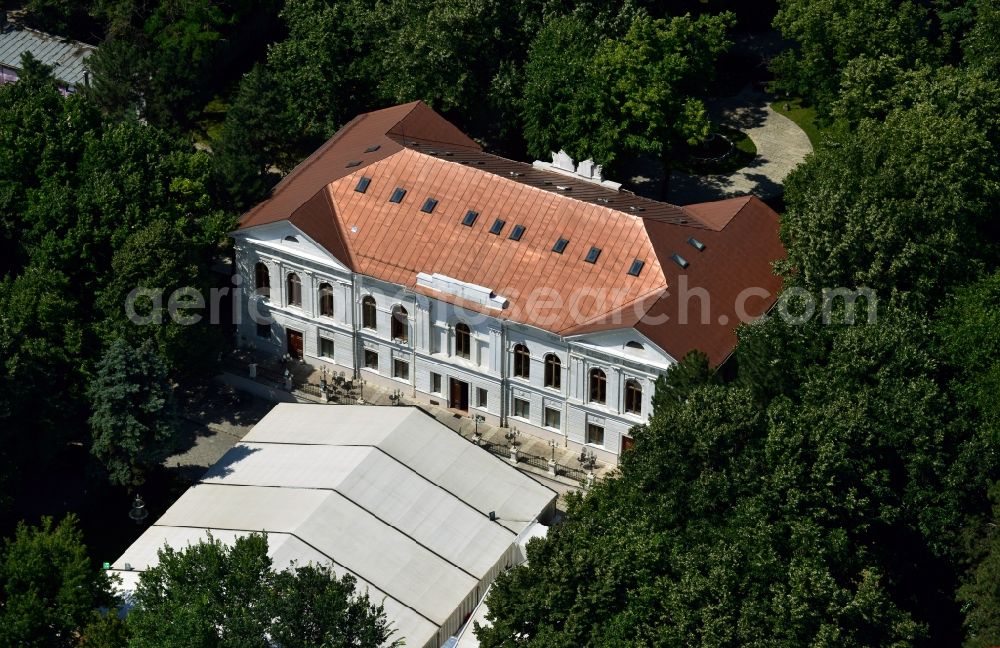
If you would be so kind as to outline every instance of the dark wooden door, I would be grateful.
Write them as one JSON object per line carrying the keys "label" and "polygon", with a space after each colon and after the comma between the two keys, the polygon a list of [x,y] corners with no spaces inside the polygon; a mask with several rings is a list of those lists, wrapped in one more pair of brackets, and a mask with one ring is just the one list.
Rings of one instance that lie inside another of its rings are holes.
{"label": "dark wooden door", "polygon": [[468,411],[469,401],[469,387],[467,383],[450,378],[450,390],[449,407],[463,411]]}
{"label": "dark wooden door", "polygon": [[303,334],[300,332],[288,329],[286,334],[287,336],[287,351],[292,358],[297,359],[302,359],[303,355]]}
{"label": "dark wooden door", "polygon": [[635,444],[634,438],[627,436],[623,435],[621,441],[621,454],[633,448]]}

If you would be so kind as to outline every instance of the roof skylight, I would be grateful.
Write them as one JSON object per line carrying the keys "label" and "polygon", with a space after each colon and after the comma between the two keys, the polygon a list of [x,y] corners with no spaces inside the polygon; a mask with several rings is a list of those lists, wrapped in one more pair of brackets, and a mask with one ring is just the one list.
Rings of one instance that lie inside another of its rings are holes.
{"label": "roof skylight", "polygon": [[355,192],[365,193],[371,182],[371,178],[367,177],[361,177],[358,182],[355,188]]}
{"label": "roof skylight", "polygon": [[436,199],[428,197],[425,201],[421,208],[421,211],[428,214],[433,212],[438,202]]}
{"label": "roof skylight", "polygon": [[632,263],[628,271],[629,275],[637,277],[639,276],[644,266],[644,261],[637,259],[632,262]]}
{"label": "roof skylight", "polygon": [[706,247],[704,243],[692,236],[687,239],[687,242],[699,251],[703,251]]}
{"label": "roof skylight", "polygon": [[389,200],[390,202],[397,203],[401,203],[403,199],[406,194],[406,190],[402,188],[397,187],[394,191]]}
{"label": "roof skylight", "polygon": [[500,233],[505,225],[505,221],[501,219],[496,219],[490,229],[490,233],[496,235]]}
{"label": "roof skylight", "polygon": [[677,253],[672,253],[671,259],[676,263],[682,268],[686,268],[689,266],[689,262]]}
{"label": "roof skylight", "polygon": [[591,247],[585,259],[586,262],[593,264],[597,261],[601,253],[601,249],[596,247]]}
{"label": "roof skylight", "polygon": [[562,254],[566,248],[569,242],[566,238],[559,238],[553,246],[552,251],[557,253]]}
{"label": "roof skylight", "polygon": [[466,226],[471,227],[475,222],[478,217],[478,212],[471,210],[469,210],[464,217],[461,223]]}
{"label": "roof skylight", "polygon": [[517,224],[513,229],[509,237],[511,240],[518,241],[521,239],[525,231],[525,226]]}

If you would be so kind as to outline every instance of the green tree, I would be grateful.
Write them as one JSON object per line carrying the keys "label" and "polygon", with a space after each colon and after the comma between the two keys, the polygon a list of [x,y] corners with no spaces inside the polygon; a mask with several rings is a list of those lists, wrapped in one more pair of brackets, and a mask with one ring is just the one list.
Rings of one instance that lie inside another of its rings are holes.
{"label": "green tree", "polygon": [[238,538],[231,548],[212,538],[179,551],[166,547],[160,550],[158,564],[141,575],[128,621],[132,637],[130,645],[136,648],[172,647],[180,645],[198,647],[264,648],[276,641],[283,646],[302,647],[323,645],[374,648],[385,645],[391,636],[382,607],[370,604],[366,595],[355,595],[353,577],[338,579],[329,568],[320,566],[299,567],[280,573],[273,572],[271,559],[267,556],[267,538],[262,533]]}
{"label": "green tree", "polygon": [[992,212],[998,192],[998,155],[991,136],[992,127],[977,120],[976,113],[944,112],[931,100],[891,111],[882,122],[863,120],[855,131],[835,138],[830,146],[821,147],[790,175],[786,183],[786,210],[780,230],[789,256],[783,266],[790,280],[818,293],[823,289],[871,287],[880,299],[903,298],[916,310],[940,300],[943,288],[956,285],[978,272],[989,241],[987,233],[992,226]]}
{"label": "green tree", "polygon": [[173,375],[185,376],[200,372],[210,372],[215,365],[217,351],[223,348],[225,342],[221,328],[204,307],[210,307],[211,291],[208,273],[203,261],[197,258],[198,244],[187,237],[187,232],[163,220],[156,220],[130,234],[113,253],[109,279],[97,298],[98,311],[102,319],[96,327],[99,337],[104,340],[120,339],[137,348],[148,342]]}
{"label": "green tree", "polygon": [[18,524],[14,537],[5,540],[0,555],[0,646],[48,648],[77,645],[75,633],[88,622],[97,607],[112,604],[111,584],[105,572],[96,568],[89,560],[75,516],[69,515],[56,525],[50,517],[43,518],[39,526],[29,526],[22,522]]}
{"label": "green tree", "polygon": [[278,621],[271,626],[270,635],[277,644],[289,648],[310,648],[314,646],[354,646],[372,648],[402,646],[402,640],[388,641],[394,633],[385,617],[383,608],[370,602],[367,594],[355,595],[356,579],[348,573],[339,579],[329,565],[294,566],[274,575],[268,599],[271,613]]}
{"label": "green tree", "polygon": [[107,470],[111,483],[131,490],[142,485],[149,470],[159,465],[177,447],[177,418],[172,389],[167,379],[166,370],[153,349],[146,345],[136,348],[123,340],[115,340],[108,348],[101,360],[89,389],[93,412],[89,422],[92,434],[91,451]]}
{"label": "green tree", "polygon": [[993,486],[994,511],[984,526],[984,536],[977,550],[981,554],[958,592],[958,598],[963,604],[967,634],[965,645],[969,648],[989,648],[996,645],[1000,635],[1000,535],[997,531],[997,527],[1000,522],[1000,481]]}
{"label": "green tree", "polygon": [[824,116],[838,95],[843,71],[850,61],[862,56],[874,61],[886,56],[897,58],[904,67],[910,68],[939,62],[940,55],[930,37],[931,26],[926,3],[902,0],[779,0],[779,9],[773,23],[785,38],[795,41],[796,47],[783,52],[773,60],[772,66],[777,76],[776,87],[782,91],[809,99]]}
{"label": "green tree", "polygon": [[708,133],[709,124],[703,103],[693,96],[714,70],[715,59],[727,48],[726,31],[732,24],[732,14],[688,16],[654,20],[645,13],[637,14],[622,37],[599,37],[578,17],[555,19],[544,28],[531,47],[525,69],[524,122],[529,151],[540,158],[561,147],[577,159],[591,158],[601,164],[610,165],[626,156],[647,155],[666,161],[668,153],[681,143],[701,141]]}
{"label": "green tree", "polygon": [[690,352],[678,363],[670,367],[665,374],[657,378],[651,403],[654,413],[666,409],[676,407],[683,403],[695,388],[718,381],[714,369],[710,366],[708,356],[699,351],[695,350]]}
{"label": "green tree", "polygon": [[[81,386],[86,376],[79,363],[84,335],[82,324],[75,318],[77,303],[67,277],[61,273],[31,266],[15,279],[10,277],[0,279],[0,494],[0,509],[7,498],[20,493],[20,477],[48,469],[47,465],[78,432],[76,421],[86,417],[86,401]],[[39,407],[39,397],[42,393],[58,400],[59,407]]]}

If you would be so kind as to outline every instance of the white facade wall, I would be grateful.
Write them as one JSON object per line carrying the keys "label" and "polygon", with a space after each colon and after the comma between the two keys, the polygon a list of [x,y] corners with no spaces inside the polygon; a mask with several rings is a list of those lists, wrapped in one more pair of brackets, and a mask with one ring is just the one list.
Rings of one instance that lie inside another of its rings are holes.
{"label": "white facade wall", "polygon": [[[302,333],[304,360],[310,364],[344,372],[389,389],[399,389],[406,397],[446,407],[450,405],[452,379],[468,385],[468,415],[481,414],[493,425],[506,424],[533,435],[560,441],[564,446],[576,448],[587,444],[604,461],[614,461],[630,428],[647,420],[655,381],[675,360],[635,330],[629,329],[568,338],[499,318],[465,311],[444,301],[418,294],[403,287],[353,273],[288,223],[278,223],[235,233],[237,268],[243,279],[242,317],[238,329],[239,343],[273,355],[288,353],[287,331]],[[624,387],[627,379],[637,380],[642,388],[642,412],[638,415],[624,412]],[[596,367],[606,374],[606,403],[590,403],[589,374]],[[455,354],[455,326],[461,322],[469,326],[471,333],[470,357],[466,359]],[[523,343],[531,354],[528,378],[514,376],[514,347]],[[407,311],[406,340],[390,339],[393,308],[401,306]],[[545,357],[551,354],[560,359],[560,388],[545,387]],[[270,274],[270,298],[255,294],[255,264],[264,262]],[[320,316],[319,288],[325,282],[333,287],[334,316]],[[288,305],[287,276],[294,271],[301,281],[302,306]],[[376,329],[362,327],[362,299],[372,297],[376,305]],[[603,444],[587,443],[586,431],[589,423],[605,428]],[[274,319],[261,338],[251,310]],[[559,411],[559,427],[545,425],[545,408]],[[527,416],[514,415],[514,398],[528,402]],[[378,354],[377,369],[365,367],[365,350]],[[321,338],[333,340],[333,357],[321,354]],[[407,364],[406,377],[395,375],[394,360]],[[440,375],[440,391],[434,388],[432,375]],[[642,349],[630,348],[627,343],[641,343]]]}

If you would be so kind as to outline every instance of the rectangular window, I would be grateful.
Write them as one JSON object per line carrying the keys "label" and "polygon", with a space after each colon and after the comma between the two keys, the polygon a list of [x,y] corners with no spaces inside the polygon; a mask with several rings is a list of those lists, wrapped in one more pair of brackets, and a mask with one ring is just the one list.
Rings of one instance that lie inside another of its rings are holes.
{"label": "rectangular window", "polygon": [[427,198],[421,208],[421,211],[425,213],[432,213],[438,202],[435,198]]}
{"label": "rectangular window", "polygon": [[319,337],[319,346],[320,356],[328,358],[334,358],[334,344],[333,340],[325,337]]}
{"label": "rectangular window", "polygon": [[377,351],[366,349],[364,352],[364,364],[367,369],[378,371],[379,367],[379,359]]}
{"label": "rectangular window", "polygon": [[513,400],[513,416],[525,419],[529,419],[530,409],[530,403],[526,400],[515,398]]}
{"label": "rectangular window", "polygon": [[592,247],[586,256],[585,261],[592,264],[595,264],[599,257],[602,249],[596,247]]}
{"label": "rectangular window", "polygon": [[587,425],[586,443],[597,445],[604,445],[604,427],[591,423]]}
{"label": "rectangular window", "polygon": [[565,250],[567,246],[569,241],[563,238],[559,238],[553,247],[553,251],[557,253],[562,254]]}
{"label": "rectangular window", "polygon": [[561,417],[561,412],[557,409],[546,407],[544,413],[544,426],[553,429],[560,429]]}
{"label": "rectangular window", "polygon": [[406,193],[405,189],[397,187],[391,196],[389,201],[393,203],[401,203]]}
{"label": "rectangular window", "polygon": [[359,180],[355,188],[355,192],[365,193],[370,184],[371,178],[367,177],[363,177],[359,179]]}
{"label": "rectangular window", "polygon": [[521,225],[515,225],[509,237],[510,240],[519,241],[522,237],[525,231],[525,227]]}
{"label": "rectangular window", "polygon": [[435,373],[431,373],[431,392],[439,394],[442,393],[442,375]]}
{"label": "rectangular window", "polygon": [[478,216],[478,212],[472,210],[468,210],[466,214],[462,221],[462,224],[470,228],[475,222]]}
{"label": "rectangular window", "polygon": [[409,380],[409,363],[405,361],[397,359],[393,359],[393,377],[404,380]]}
{"label": "rectangular window", "polygon": [[271,330],[270,325],[266,324],[257,324],[256,328],[257,330],[257,336],[260,338],[269,339],[271,336]]}
{"label": "rectangular window", "polygon": [[501,219],[496,219],[491,227],[489,231],[491,234],[498,235],[502,230],[505,225],[505,221]]}
{"label": "rectangular window", "polygon": [[488,408],[488,390],[483,388],[477,388],[477,406],[481,408]]}

